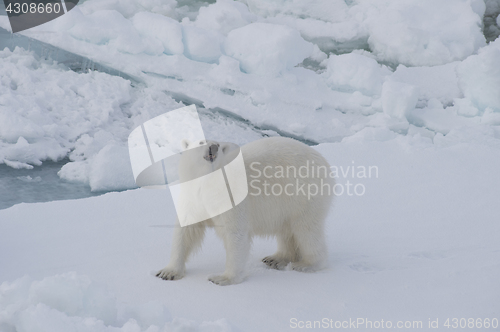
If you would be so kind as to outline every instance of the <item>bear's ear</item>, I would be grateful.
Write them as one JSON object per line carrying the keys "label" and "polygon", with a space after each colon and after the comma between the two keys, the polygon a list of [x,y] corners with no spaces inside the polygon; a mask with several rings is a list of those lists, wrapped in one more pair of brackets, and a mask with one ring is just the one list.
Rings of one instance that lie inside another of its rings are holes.
{"label": "bear's ear", "polygon": [[220,145],[220,152],[221,150],[223,154],[225,154],[238,147],[236,144],[227,142],[221,142]]}
{"label": "bear's ear", "polygon": [[183,149],[184,151],[187,150],[188,147],[190,143],[190,141],[186,139],[183,139],[181,142],[182,151]]}

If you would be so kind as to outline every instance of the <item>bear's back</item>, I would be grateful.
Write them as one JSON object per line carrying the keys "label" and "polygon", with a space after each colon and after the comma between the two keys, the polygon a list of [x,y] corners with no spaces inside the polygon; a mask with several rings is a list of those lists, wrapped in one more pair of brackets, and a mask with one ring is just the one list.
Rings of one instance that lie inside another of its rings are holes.
{"label": "bear's back", "polygon": [[[302,222],[305,216],[310,214],[312,210],[323,211],[329,209],[333,195],[328,194],[307,197],[307,185],[316,185],[319,189],[325,182],[333,189],[334,181],[329,176],[331,167],[321,154],[312,148],[294,139],[279,137],[263,138],[247,144],[241,148],[244,159],[249,187],[248,202],[253,221],[253,230],[255,234],[279,233],[283,226],[283,222]],[[310,169],[308,176],[299,176],[305,174],[306,167]],[[318,167],[323,167],[318,177],[317,171]],[[269,184],[266,190],[265,183]]]}

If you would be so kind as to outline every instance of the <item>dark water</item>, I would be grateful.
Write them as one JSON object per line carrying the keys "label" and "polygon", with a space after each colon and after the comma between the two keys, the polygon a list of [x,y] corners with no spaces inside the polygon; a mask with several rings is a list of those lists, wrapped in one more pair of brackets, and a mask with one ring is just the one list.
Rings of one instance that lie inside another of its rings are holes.
{"label": "dark water", "polygon": [[58,162],[43,162],[42,166],[35,166],[32,170],[24,169],[14,169],[4,164],[0,164],[0,209],[4,209],[22,202],[28,203],[81,198],[103,194],[102,192],[96,193],[91,192],[89,186],[81,183],[73,182],[62,180],[58,177],[57,173],[65,163],[70,161],[66,159]]}

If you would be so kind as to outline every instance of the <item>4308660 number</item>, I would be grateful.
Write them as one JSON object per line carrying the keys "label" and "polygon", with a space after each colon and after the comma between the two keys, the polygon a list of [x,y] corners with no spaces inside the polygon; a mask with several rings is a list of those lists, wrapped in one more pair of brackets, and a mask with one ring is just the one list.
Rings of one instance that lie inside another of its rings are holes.
{"label": "4308660 number", "polygon": [[46,14],[56,13],[56,14],[61,12],[61,4],[57,2],[53,3],[27,3],[9,3],[5,11],[9,14],[26,14],[30,13],[32,14],[39,13],[39,14],[48,13]]}

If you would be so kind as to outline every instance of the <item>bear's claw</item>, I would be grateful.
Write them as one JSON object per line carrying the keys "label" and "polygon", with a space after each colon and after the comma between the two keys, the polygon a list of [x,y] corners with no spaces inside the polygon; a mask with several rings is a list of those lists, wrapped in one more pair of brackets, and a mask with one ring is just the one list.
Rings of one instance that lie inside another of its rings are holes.
{"label": "bear's claw", "polygon": [[271,256],[269,256],[262,259],[262,262],[266,264],[268,267],[279,270],[284,270],[288,264],[289,262],[285,260],[281,260],[273,257]]}
{"label": "bear's claw", "polygon": [[156,277],[158,277],[164,280],[176,280],[180,279],[185,275],[182,273],[171,269],[165,268],[161,270],[156,274]]}

